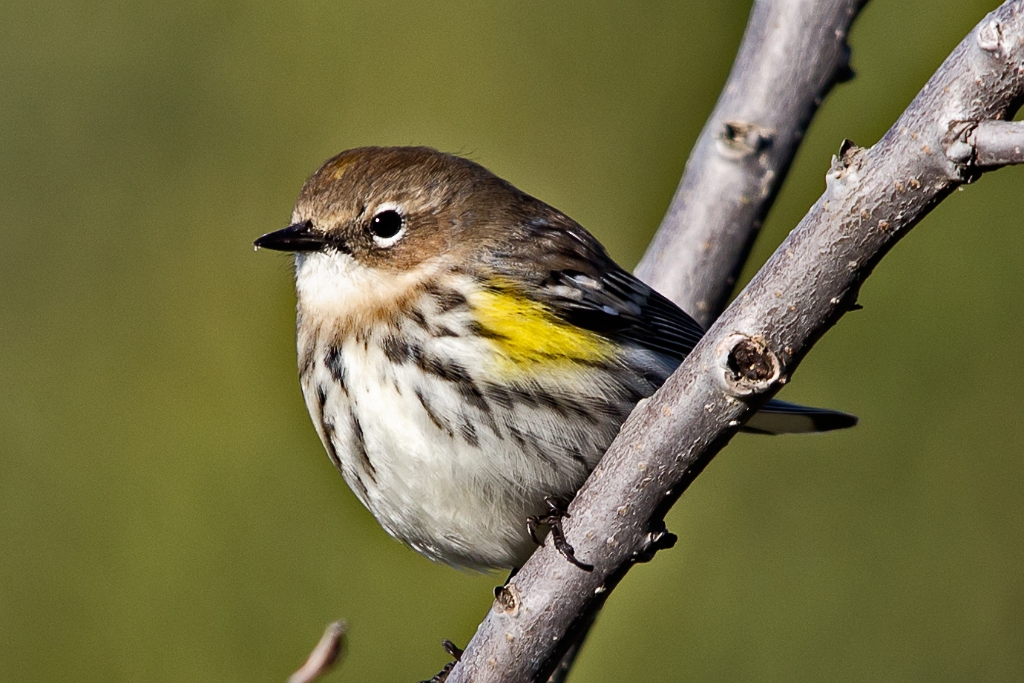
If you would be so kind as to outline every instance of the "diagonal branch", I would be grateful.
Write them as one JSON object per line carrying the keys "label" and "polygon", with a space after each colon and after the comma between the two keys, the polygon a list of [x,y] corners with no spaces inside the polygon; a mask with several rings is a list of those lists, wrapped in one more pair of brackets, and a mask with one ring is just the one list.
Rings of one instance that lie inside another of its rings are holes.
{"label": "diagonal branch", "polygon": [[667,538],[661,523],[664,513],[752,413],[786,382],[810,348],[855,302],[859,287],[886,252],[949,193],[982,172],[972,155],[957,155],[963,123],[1007,120],[1024,99],[1024,0],[1009,0],[983,20],[951,54],[881,141],[867,151],[845,143],[826,178],[826,191],[763,268],[655,396],[638,406],[572,505],[564,530],[580,557],[596,567],[587,573],[568,563],[548,544],[537,551],[498,597],[449,679],[450,683],[536,680],[557,663],[564,634],[602,600],[634,563],[650,558]]}
{"label": "diagonal branch", "polygon": [[834,84],[852,77],[846,39],[851,23],[867,0],[756,0],[740,50],[721,95],[696,144],[663,222],[636,270],[636,275],[678,304],[706,327],[722,311],[763,221],[773,203],[814,114]]}

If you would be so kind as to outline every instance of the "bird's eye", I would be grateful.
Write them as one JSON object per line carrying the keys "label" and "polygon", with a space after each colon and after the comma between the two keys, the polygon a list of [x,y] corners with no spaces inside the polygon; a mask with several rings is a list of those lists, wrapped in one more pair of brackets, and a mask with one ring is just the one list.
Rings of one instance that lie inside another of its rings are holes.
{"label": "bird's eye", "polygon": [[375,242],[381,246],[389,246],[397,240],[402,232],[405,224],[403,217],[397,210],[389,209],[377,213],[372,219],[369,226],[374,238]]}

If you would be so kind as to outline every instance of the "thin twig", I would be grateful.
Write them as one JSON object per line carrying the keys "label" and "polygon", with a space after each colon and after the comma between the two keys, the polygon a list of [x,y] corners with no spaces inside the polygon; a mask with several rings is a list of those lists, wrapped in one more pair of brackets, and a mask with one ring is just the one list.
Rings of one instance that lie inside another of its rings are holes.
{"label": "thin twig", "polygon": [[947,149],[947,155],[955,162],[973,164],[981,168],[998,167],[1024,163],[1024,121],[983,121],[981,122],[964,122],[962,132]]}
{"label": "thin twig", "polygon": [[636,270],[636,274],[706,326],[722,311],[763,221],[773,203],[814,114],[834,84],[852,77],[846,38],[852,22],[867,0],[756,0],[741,46],[721,95],[690,156],[676,193],[659,229]]}
{"label": "thin twig", "polygon": [[537,551],[506,587],[450,675],[450,683],[535,680],[557,665],[561,640],[593,603],[601,601],[636,561],[650,557],[666,539],[660,521],[669,507],[753,413],[786,382],[809,349],[855,303],[859,287],[886,252],[949,193],[977,176],[977,167],[947,158],[947,148],[956,143],[960,122],[1006,120],[1024,99],[1024,0],[1010,0],[988,16],[956,48],[881,141],[866,151],[846,143],[826,177],[826,192],[663,387],[651,398],[638,406],[571,506],[565,526],[567,539],[595,570],[587,573],[566,562],[548,543]]}
{"label": "thin twig", "polygon": [[287,683],[311,683],[325,674],[338,662],[344,651],[345,639],[347,624],[343,619],[328,624],[320,640],[308,657],[305,663],[287,679]]}

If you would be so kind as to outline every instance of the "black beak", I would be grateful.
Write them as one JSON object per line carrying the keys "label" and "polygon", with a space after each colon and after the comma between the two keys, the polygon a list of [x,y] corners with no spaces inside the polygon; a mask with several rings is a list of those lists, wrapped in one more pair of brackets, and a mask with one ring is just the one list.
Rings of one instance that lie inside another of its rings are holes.
{"label": "black beak", "polygon": [[321,251],[328,243],[324,236],[314,229],[312,222],[308,220],[264,235],[254,241],[254,245],[257,249],[266,248],[281,251],[298,252]]}

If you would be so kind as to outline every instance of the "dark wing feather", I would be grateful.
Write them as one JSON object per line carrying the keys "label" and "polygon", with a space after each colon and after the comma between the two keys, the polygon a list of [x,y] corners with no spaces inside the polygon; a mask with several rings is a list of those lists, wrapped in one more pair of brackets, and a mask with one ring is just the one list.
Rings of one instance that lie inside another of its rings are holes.
{"label": "dark wing feather", "polygon": [[595,277],[571,270],[554,271],[549,275],[552,284],[542,290],[541,298],[559,315],[572,324],[619,342],[626,342],[670,358],[678,363],[690,352],[705,332],[698,323],[671,302],[614,264],[610,264],[609,268]]}
{"label": "dark wing feather", "polygon": [[[571,324],[597,333],[609,339],[652,352],[662,359],[666,367],[648,378],[657,387],[666,377],[694,347],[704,334],[702,327],[679,307],[618,266],[590,233],[569,218],[538,200],[522,195],[514,208],[520,210],[518,228],[493,247],[491,267],[511,282],[526,283],[522,293],[545,304],[557,315]],[[771,399],[747,424],[746,431],[771,434],[822,431],[851,427],[858,422],[855,416],[832,410],[807,407]]]}
{"label": "dark wing feather", "polygon": [[592,235],[574,221],[539,201],[529,198],[533,212],[524,211],[522,221],[510,240],[491,252],[498,273],[508,275],[512,281],[528,280],[530,287],[523,293],[544,303],[557,315],[573,325],[595,332],[612,340],[631,344],[658,354],[677,365],[705,333],[699,324],[677,306],[616,264]]}

